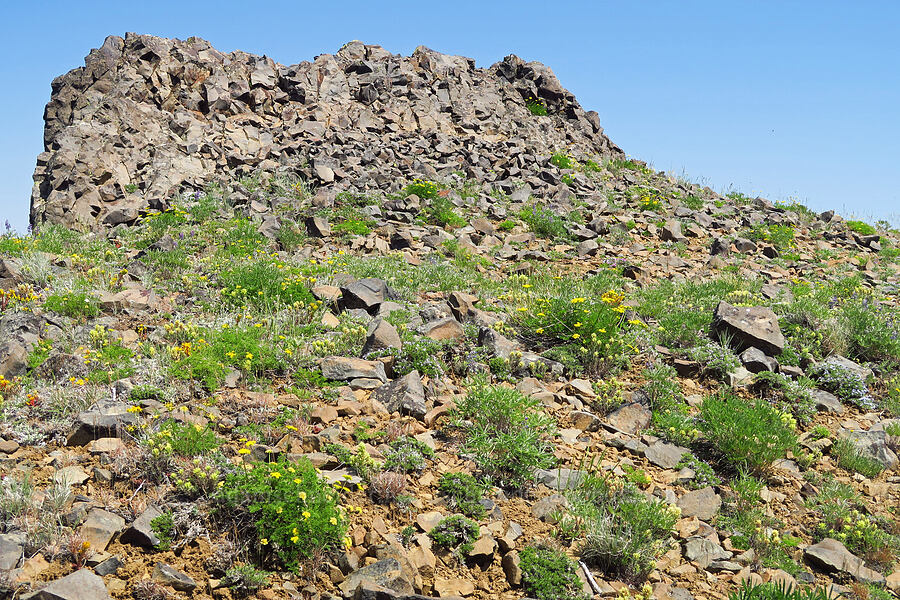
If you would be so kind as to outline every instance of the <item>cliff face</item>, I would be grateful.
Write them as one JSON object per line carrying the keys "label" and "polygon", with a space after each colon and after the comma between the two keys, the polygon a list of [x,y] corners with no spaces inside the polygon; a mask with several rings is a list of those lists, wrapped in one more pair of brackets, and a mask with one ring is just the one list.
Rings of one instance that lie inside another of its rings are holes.
{"label": "cliff face", "polygon": [[[603,133],[596,112],[584,111],[547,66],[510,56],[488,68],[477,69],[472,59],[441,54],[420,46],[409,58],[355,41],[330,54],[288,67],[244,52],[221,53],[201,39],[176,40],[128,33],[124,39],[112,36],[86,57],[85,64],[53,81],[51,99],[45,110],[44,152],[38,157],[31,207],[31,224],[59,223],[86,228],[132,222],[142,210],[162,208],[176,194],[255,173],[290,172],[328,192],[398,189],[404,180],[463,171],[467,176],[509,191],[512,178],[550,195],[560,191],[537,158],[559,149],[584,158],[622,154]],[[533,116],[525,102],[531,97],[546,105],[548,116]]]}

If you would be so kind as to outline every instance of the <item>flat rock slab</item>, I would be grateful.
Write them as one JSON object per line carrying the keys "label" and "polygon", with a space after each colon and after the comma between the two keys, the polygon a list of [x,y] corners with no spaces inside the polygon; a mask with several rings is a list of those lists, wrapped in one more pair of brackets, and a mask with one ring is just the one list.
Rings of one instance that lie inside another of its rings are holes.
{"label": "flat rock slab", "polygon": [[718,512],[722,503],[721,497],[716,493],[712,487],[707,487],[695,491],[689,492],[684,495],[678,500],[677,504],[682,513],[682,517],[696,517],[701,520],[708,521],[712,519]]}
{"label": "flat rock slab", "polygon": [[381,361],[369,361],[353,357],[331,356],[323,359],[320,366],[322,374],[326,379],[347,381],[355,379],[375,379],[383,383],[387,382],[384,365]]}
{"label": "flat rock slab", "polygon": [[831,538],[825,538],[820,542],[807,548],[804,552],[804,557],[810,564],[827,572],[839,572],[850,576],[863,583],[884,584],[886,579],[879,573],[865,566],[864,561],[850,552],[842,543]]}
{"label": "flat rock slab", "polygon": [[91,545],[91,549],[97,552],[101,552],[105,550],[114,535],[123,529],[125,525],[125,519],[118,515],[104,510],[95,508],[91,510],[80,530],[81,536]]}
{"label": "flat rock slab", "polygon": [[110,596],[102,578],[86,569],[81,569],[67,576],[52,582],[46,587],[32,596],[32,600],[109,600]]}

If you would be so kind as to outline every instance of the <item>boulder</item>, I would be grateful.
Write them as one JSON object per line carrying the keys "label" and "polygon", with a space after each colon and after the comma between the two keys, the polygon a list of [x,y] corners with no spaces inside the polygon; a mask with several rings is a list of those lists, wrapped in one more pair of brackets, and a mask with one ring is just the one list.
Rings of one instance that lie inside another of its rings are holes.
{"label": "boulder", "polygon": [[725,335],[731,337],[732,343],[740,351],[753,347],[758,348],[769,356],[778,356],[782,351],[785,344],[784,337],[780,329],[777,316],[769,307],[736,307],[724,301],[720,301],[714,312],[714,316],[712,324],[712,333],[718,336]]}
{"label": "boulder", "polygon": [[804,558],[811,565],[828,573],[838,573],[847,575],[863,583],[880,585],[885,583],[885,578],[879,573],[865,566],[865,562],[853,554],[840,542],[831,538],[825,538],[817,544],[807,547],[804,552]]}
{"label": "boulder", "polygon": [[384,385],[376,389],[373,395],[373,399],[385,405],[389,411],[410,415],[422,421],[428,411],[425,398],[425,393],[419,372],[415,370],[408,374],[390,383]]}

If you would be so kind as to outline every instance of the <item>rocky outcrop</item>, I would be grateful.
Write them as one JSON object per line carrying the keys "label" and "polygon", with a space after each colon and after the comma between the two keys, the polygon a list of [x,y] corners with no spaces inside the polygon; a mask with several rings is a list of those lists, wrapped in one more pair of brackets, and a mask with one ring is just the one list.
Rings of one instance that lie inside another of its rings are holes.
{"label": "rocky outcrop", "polygon": [[[44,152],[38,156],[31,206],[31,224],[62,223],[91,227],[131,222],[144,210],[164,208],[175,195],[200,189],[212,182],[226,183],[252,173],[285,174],[303,180],[325,193],[399,187],[403,180],[462,171],[470,177],[492,182],[506,192],[512,191],[512,178],[549,191],[558,183],[543,167],[555,149],[595,157],[622,153],[604,136],[597,113],[584,111],[547,66],[511,56],[487,68],[476,68],[474,59],[445,55],[420,46],[408,58],[354,40],[334,54],[319,55],[312,61],[284,67],[265,56],[220,52],[201,39],[176,40],[129,33],[123,38],[113,35],[86,57],[84,65],[52,81],[52,95],[45,111]],[[548,116],[532,116],[525,101],[533,97],[547,108]]]}

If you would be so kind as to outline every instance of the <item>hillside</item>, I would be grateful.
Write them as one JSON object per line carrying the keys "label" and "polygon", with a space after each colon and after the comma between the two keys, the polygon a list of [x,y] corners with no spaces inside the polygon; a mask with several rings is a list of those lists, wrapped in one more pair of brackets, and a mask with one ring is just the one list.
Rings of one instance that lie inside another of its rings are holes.
{"label": "hillside", "polygon": [[511,56],[488,68],[422,48],[406,58],[358,42],[289,68],[262,57],[217,51],[201,40],[178,41],[131,34],[108,39],[80,68],[54,80],[32,203],[32,233],[0,233],[0,596],[67,600],[216,598],[517,599],[893,598],[899,590],[900,522],[900,345],[896,296],[900,274],[898,231],[732,192],[724,195],[626,157],[545,66]]}

